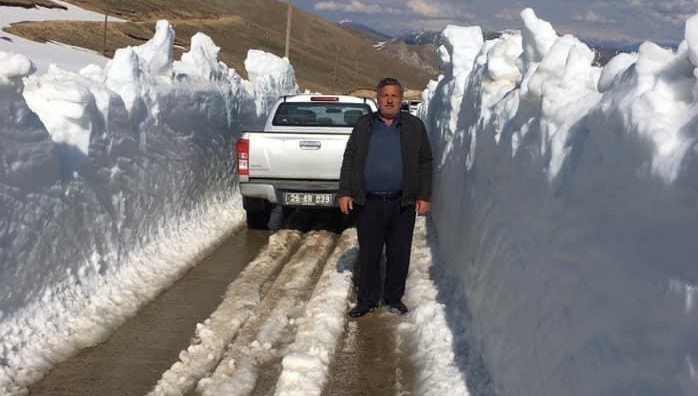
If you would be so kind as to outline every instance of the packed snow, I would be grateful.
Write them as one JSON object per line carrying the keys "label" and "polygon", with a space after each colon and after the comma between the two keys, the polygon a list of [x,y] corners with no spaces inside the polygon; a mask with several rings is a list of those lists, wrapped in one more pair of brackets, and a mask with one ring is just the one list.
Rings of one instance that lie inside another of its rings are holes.
{"label": "packed snow", "polygon": [[[698,231],[696,117],[698,94],[698,15],[686,22],[686,38],[675,51],[646,42],[634,54],[620,54],[604,66],[595,65],[593,50],[572,35],[558,35],[552,25],[524,8],[519,28],[485,41],[480,27],[446,27],[439,50],[445,73],[427,86],[419,112],[431,133],[436,161],[433,214],[418,223],[405,302],[413,308],[400,327],[417,367],[415,394],[467,394],[465,380],[472,394],[533,395],[600,394],[687,395],[698,394],[695,292],[698,287],[698,248],[693,239]],[[243,125],[259,123],[277,95],[296,92],[293,69],[286,59],[251,49],[245,62],[250,82],[216,59],[219,50],[205,34],[193,35],[190,49],[178,62],[172,58],[173,29],[161,20],[152,39],[140,47],[119,49],[112,60],[71,70],[59,64],[40,73],[18,44],[11,53],[0,47],[0,264],[0,394],[22,394],[54,364],[101,340],[207,253],[211,247],[241,226],[243,215],[234,180],[231,148]],[[283,363],[276,394],[319,394],[346,318],[350,285],[349,272],[325,270],[298,325],[300,330]],[[217,366],[210,361],[224,359],[226,341],[250,310],[245,276],[273,270],[274,263],[255,264],[231,284],[218,309],[194,330],[197,340],[163,376],[153,393],[193,386]],[[354,237],[348,230],[326,264],[346,270],[346,246]],[[205,392],[228,388],[225,373],[213,374],[197,384]],[[274,235],[268,249],[287,249],[300,237],[292,232]],[[247,340],[263,349],[273,341]],[[235,316],[238,322],[220,321],[221,315]],[[269,322],[267,335],[276,331]]]}

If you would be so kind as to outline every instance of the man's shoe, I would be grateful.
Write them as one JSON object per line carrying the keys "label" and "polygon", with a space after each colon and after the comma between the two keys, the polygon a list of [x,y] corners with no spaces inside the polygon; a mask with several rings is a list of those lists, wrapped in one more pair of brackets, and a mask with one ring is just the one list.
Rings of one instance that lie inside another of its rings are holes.
{"label": "man's shoe", "polygon": [[349,311],[349,316],[354,317],[360,317],[370,312],[375,310],[375,306],[371,306],[359,304],[356,305],[356,306]]}
{"label": "man's shoe", "polygon": [[408,309],[405,304],[400,301],[396,301],[398,302],[388,304],[390,312],[402,315],[406,314],[408,311]]}

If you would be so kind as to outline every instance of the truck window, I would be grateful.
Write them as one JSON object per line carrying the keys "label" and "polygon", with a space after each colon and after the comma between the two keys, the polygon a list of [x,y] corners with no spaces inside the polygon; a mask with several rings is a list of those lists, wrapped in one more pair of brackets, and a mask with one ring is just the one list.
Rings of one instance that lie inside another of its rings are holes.
{"label": "truck window", "polygon": [[276,126],[311,126],[334,127],[354,127],[359,118],[371,111],[368,105],[361,103],[316,102],[315,103],[297,102],[287,102],[279,105],[272,122]]}

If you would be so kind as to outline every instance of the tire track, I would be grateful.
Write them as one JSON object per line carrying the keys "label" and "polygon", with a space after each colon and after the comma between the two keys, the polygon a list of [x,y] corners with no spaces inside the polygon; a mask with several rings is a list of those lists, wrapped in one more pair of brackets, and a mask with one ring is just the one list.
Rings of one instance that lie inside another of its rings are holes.
{"label": "tire track", "polygon": [[265,295],[264,285],[281,267],[300,244],[301,232],[293,230],[283,230],[270,236],[269,244],[228,287],[222,302],[205,322],[197,325],[191,345],[179,354],[179,360],[170,367],[163,375],[149,395],[183,395],[193,389],[197,381],[212,371],[224,355],[225,348]]}
{"label": "tire track", "polygon": [[[249,395],[302,396],[373,394],[389,394],[407,396],[425,391],[421,386],[414,394],[415,379],[424,380],[421,366],[412,359],[422,354],[422,350],[434,343],[433,336],[419,332],[415,322],[421,322],[425,319],[438,322],[438,314],[430,302],[434,294],[428,274],[431,259],[426,240],[424,221],[417,224],[413,249],[413,263],[408,281],[410,291],[404,298],[414,310],[407,315],[396,315],[383,308],[365,317],[349,320],[346,313],[352,299],[352,272],[358,251],[355,228],[349,228],[339,236],[327,230],[315,230],[302,234],[297,231],[282,230],[270,237],[270,244],[230,286],[223,303],[210,318],[198,326],[192,345],[180,354],[180,360],[164,375],[151,395]],[[451,376],[459,377],[457,371],[443,370]],[[444,353],[448,347],[447,342],[436,351]],[[436,362],[433,357],[427,354],[430,362]],[[445,369],[435,364],[434,369]]]}
{"label": "tire track", "polygon": [[348,303],[352,288],[352,275],[351,270],[357,258],[358,252],[356,229],[352,228],[343,232],[336,248],[326,263],[321,276],[306,309],[304,317],[299,320],[296,338],[282,362],[282,371],[276,384],[275,396],[290,395],[301,395],[305,396],[320,395],[328,379],[329,367],[333,359],[347,320]]}
{"label": "tire track", "polygon": [[[242,259],[234,273],[238,275],[228,286],[219,305],[202,323],[197,324],[189,346],[179,351],[189,338],[186,330],[210,311],[200,310],[196,318],[178,329],[180,340],[173,348],[167,338],[176,323],[148,324],[162,334],[148,341],[148,348],[137,343],[132,334],[123,341],[125,350],[134,345],[126,355],[101,357],[88,363],[93,370],[77,367],[86,374],[90,392],[68,391],[74,376],[64,376],[50,388],[53,394],[142,394],[151,389],[149,395],[249,395],[302,396],[374,394],[418,395],[467,394],[465,379],[453,360],[452,338],[445,322],[444,307],[435,301],[436,289],[429,276],[432,261],[424,220],[417,221],[405,301],[412,310],[406,315],[394,315],[384,308],[358,319],[348,319],[347,313],[352,297],[352,272],[358,251],[355,228],[346,229],[340,236],[326,229],[337,229],[339,223],[331,216],[301,215],[289,217],[288,226],[316,229],[304,234],[300,231],[284,229],[270,236],[267,246],[248,264]],[[133,378],[133,362],[128,369],[117,366],[120,361],[142,362],[150,357],[164,355],[162,362],[132,389],[128,380],[107,381],[103,378]],[[180,295],[187,300],[205,294],[207,290],[181,287]],[[117,393],[94,391],[107,386],[107,382],[120,384]],[[209,310],[220,300],[219,296],[205,307]],[[252,257],[254,249],[244,256]],[[170,369],[159,375],[171,363]],[[146,334],[147,329],[135,334]]]}
{"label": "tire track", "polygon": [[[223,358],[212,375],[199,381],[196,391],[205,396],[214,395],[245,395],[260,387],[265,388],[269,382],[273,385],[278,374],[269,371],[278,366],[285,348],[295,335],[295,319],[303,314],[306,302],[317,278],[320,266],[324,264],[336,241],[336,235],[323,230],[309,232],[302,245],[281,271],[267,294],[246,322],[235,340],[227,349]],[[268,379],[260,382],[260,373],[267,377],[274,377],[273,382]]]}
{"label": "tire track", "polygon": [[414,375],[414,367],[399,328],[404,325],[406,318],[388,311],[384,306],[361,318],[349,320],[339,348],[333,357],[327,382],[320,394],[327,396],[382,395],[411,396],[412,379]]}

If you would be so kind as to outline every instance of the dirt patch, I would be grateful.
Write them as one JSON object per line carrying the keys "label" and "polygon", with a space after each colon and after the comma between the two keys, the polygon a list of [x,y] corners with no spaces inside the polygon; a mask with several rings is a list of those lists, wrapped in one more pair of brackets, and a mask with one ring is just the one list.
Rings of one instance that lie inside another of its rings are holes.
{"label": "dirt patch", "polygon": [[406,89],[404,94],[404,98],[407,100],[420,100],[421,102],[422,96],[422,91],[420,90],[416,90]]}
{"label": "dirt patch", "polygon": [[[152,37],[154,33],[154,24],[133,22],[121,23],[109,23],[107,29],[106,52],[104,45],[104,24],[92,22],[77,22],[50,21],[46,22],[23,22],[15,24],[5,30],[10,33],[39,42],[60,42],[73,46],[92,49],[99,53],[103,53],[108,57],[112,57],[116,49],[131,46],[141,45]],[[175,56],[180,56],[183,48],[190,44],[179,39],[175,39]]]}
{"label": "dirt patch", "polygon": [[[361,88],[347,92],[348,95],[363,97],[369,98],[375,100],[376,98],[376,93],[374,89],[368,88]],[[418,90],[405,89],[404,95],[404,99],[409,100],[421,100],[422,91]]]}
{"label": "dirt patch", "polygon": [[350,95],[369,98],[375,100],[376,96],[376,93],[374,89],[368,88],[360,88],[348,92],[347,94]]}

